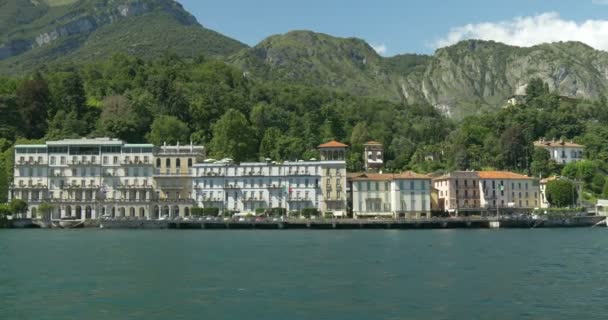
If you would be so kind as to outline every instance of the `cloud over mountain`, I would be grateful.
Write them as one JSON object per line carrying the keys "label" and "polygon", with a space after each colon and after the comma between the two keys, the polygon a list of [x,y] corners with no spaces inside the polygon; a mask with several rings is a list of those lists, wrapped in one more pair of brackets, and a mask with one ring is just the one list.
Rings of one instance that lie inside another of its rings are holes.
{"label": "cloud over mountain", "polygon": [[547,12],[535,16],[519,17],[505,21],[469,24],[453,28],[448,34],[433,43],[434,48],[449,46],[462,40],[471,39],[492,40],[512,45],[527,47],[543,43],[562,41],[579,41],[601,50],[608,50],[608,20],[588,20],[580,22],[563,19],[557,12]]}

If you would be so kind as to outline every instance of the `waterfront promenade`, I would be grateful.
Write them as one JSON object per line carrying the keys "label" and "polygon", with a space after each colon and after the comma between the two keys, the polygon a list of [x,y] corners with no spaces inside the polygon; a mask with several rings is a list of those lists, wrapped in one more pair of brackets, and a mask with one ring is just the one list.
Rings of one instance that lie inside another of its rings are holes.
{"label": "waterfront promenade", "polygon": [[215,218],[207,219],[201,218],[162,220],[124,219],[104,219],[88,225],[90,226],[111,229],[239,229],[348,229],[472,229],[499,228],[548,228],[571,227],[591,227],[605,220],[605,217],[595,216],[560,218],[540,218],[536,219],[527,216],[518,218],[512,217],[475,217],[415,219],[282,219],[229,219]]}

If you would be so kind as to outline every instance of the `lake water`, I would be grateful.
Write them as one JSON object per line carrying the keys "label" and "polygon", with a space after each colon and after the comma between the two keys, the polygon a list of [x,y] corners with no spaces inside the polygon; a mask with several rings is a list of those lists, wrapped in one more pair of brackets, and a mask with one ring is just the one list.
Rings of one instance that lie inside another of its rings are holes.
{"label": "lake water", "polygon": [[0,319],[350,319],[608,319],[608,231],[604,228],[582,229],[524,230],[448,230],[426,231],[373,230],[341,231],[286,231],[68,230],[0,230]]}

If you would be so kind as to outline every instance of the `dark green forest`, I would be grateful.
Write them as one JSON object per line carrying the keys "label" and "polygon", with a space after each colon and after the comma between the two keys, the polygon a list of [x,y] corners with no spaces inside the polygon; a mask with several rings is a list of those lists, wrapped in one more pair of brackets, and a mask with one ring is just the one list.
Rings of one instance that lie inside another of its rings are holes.
{"label": "dark green forest", "polygon": [[[603,96],[597,101],[565,99],[551,92],[540,79],[530,79],[525,103],[488,113],[473,115],[457,121],[445,117],[429,104],[410,105],[350,95],[320,88],[250,79],[242,71],[217,60],[203,57],[186,60],[170,54],[153,60],[143,60],[123,55],[116,55],[106,61],[76,66],[67,65],[44,70],[19,78],[0,78],[0,202],[5,201],[12,175],[12,146],[16,143],[33,143],[51,139],[110,136],[134,143],[147,141],[157,145],[194,142],[208,147],[210,156],[216,158],[230,157],[238,161],[268,158],[275,160],[309,159],[318,156],[315,149],[318,144],[334,138],[349,144],[348,170],[362,170],[362,144],[369,140],[381,141],[386,147],[386,171],[413,170],[424,173],[461,169],[503,169],[544,177],[554,174],[561,174],[584,181],[588,199],[607,194],[606,175],[608,171],[608,103]],[[587,146],[585,155],[587,160],[564,167],[550,161],[547,151],[533,149],[533,141],[540,138],[573,140]]]}

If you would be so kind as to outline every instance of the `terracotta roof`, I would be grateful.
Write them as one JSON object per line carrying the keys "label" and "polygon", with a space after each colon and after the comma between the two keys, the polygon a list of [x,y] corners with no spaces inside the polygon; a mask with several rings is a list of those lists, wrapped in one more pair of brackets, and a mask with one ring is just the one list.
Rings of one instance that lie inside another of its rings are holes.
{"label": "terracotta roof", "polygon": [[396,174],[389,173],[391,174],[369,173],[360,173],[354,174],[350,176],[351,180],[356,181],[391,181],[397,179],[430,179],[430,177],[428,176],[409,171]]}
{"label": "terracotta roof", "polygon": [[396,179],[431,179],[431,177],[423,174],[419,174],[412,171],[407,171],[397,174],[395,174],[394,177]]}
{"label": "terracotta roof", "polygon": [[573,147],[584,148],[584,146],[579,144],[574,143],[571,141],[562,141],[560,140],[556,141],[540,140],[534,142],[534,146],[537,147]]}
{"label": "terracotta roof", "polygon": [[528,176],[515,173],[506,171],[480,171],[478,172],[480,180],[481,179],[533,179],[529,177]]}
{"label": "terracotta roof", "polygon": [[353,181],[391,181],[393,178],[393,174],[389,174],[369,173],[364,173],[362,174],[352,178]]}
{"label": "terracotta roof", "polygon": [[382,145],[382,143],[375,141],[369,141],[365,143],[363,144],[365,145]]}
{"label": "terracotta roof", "polygon": [[344,148],[349,146],[343,143],[333,140],[322,144],[317,147],[319,148]]}

